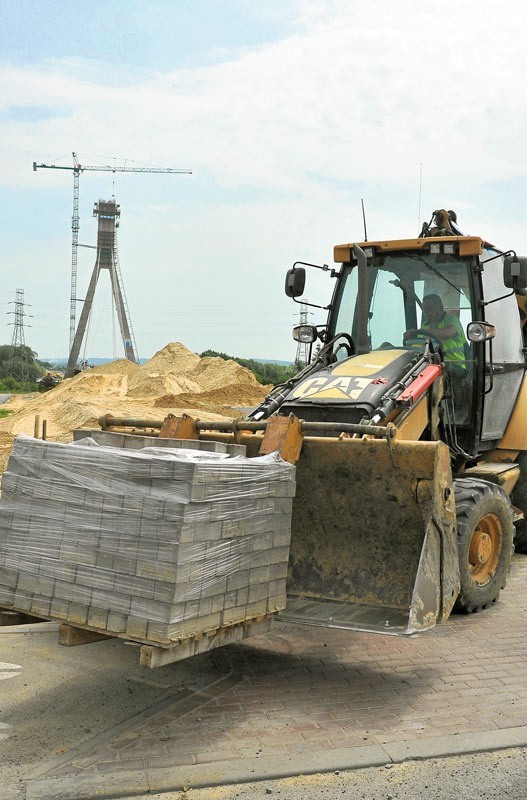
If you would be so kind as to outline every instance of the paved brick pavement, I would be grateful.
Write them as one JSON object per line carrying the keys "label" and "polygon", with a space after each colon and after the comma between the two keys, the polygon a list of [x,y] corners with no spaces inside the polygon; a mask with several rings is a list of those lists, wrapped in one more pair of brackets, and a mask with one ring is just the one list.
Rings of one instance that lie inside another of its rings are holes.
{"label": "paved brick pavement", "polygon": [[210,653],[211,685],[169,705],[135,725],[121,729],[93,746],[87,745],[48,765],[46,780],[98,778],[187,767],[202,768],[209,774],[213,765],[228,771],[228,764],[273,763],[273,759],[311,761],[317,770],[317,758],[348,748],[368,748],[404,742],[410,755],[426,741],[440,750],[447,737],[479,734],[489,742],[489,734],[527,727],[527,556],[515,556],[507,587],[495,607],[474,616],[453,616],[445,626],[407,639],[276,623],[272,633]]}

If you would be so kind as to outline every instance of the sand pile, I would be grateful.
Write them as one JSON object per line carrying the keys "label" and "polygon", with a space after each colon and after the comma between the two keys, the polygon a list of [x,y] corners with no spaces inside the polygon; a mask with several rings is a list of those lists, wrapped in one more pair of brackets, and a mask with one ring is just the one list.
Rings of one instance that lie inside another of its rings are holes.
{"label": "sand pile", "polygon": [[133,397],[149,397],[154,398],[164,394],[170,394],[177,395],[183,393],[198,394],[203,390],[200,384],[193,380],[191,376],[193,371],[201,360],[197,354],[193,353],[179,343],[171,343],[156,353],[145,365],[138,367],[129,380],[128,387],[128,396]]}
{"label": "sand pile", "polygon": [[0,437],[5,444],[5,448],[0,447],[0,455],[11,447],[12,436],[23,433],[33,435],[36,415],[46,421],[48,438],[60,441],[70,441],[73,428],[98,426],[98,418],[107,412],[116,416],[149,419],[162,419],[169,412],[176,414],[186,413],[205,419],[215,419],[241,417],[235,406],[253,406],[261,401],[269,389],[260,385],[252,373],[235,362],[216,358],[201,358],[180,343],[170,343],[141,366],[122,359],[82,372],[46,393],[26,396],[22,405],[13,398],[13,414],[0,421]]}

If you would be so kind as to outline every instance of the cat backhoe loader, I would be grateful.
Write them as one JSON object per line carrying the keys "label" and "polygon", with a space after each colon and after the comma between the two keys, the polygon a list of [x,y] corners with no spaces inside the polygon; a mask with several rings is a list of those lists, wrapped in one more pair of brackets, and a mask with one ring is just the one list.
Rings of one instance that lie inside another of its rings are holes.
{"label": "cat backhoe loader", "polygon": [[[437,210],[417,238],[392,241],[381,240],[337,245],[334,249],[335,268],[320,266],[335,283],[325,326],[297,325],[293,337],[313,350],[306,367],[290,381],[276,387],[246,419],[231,426],[168,416],[163,425],[161,436],[214,438],[233,437],[247,445],[248,455],[275,450],[297,465],[297,494],[294,502],[286,611],[281,614],[283,620],[394,634],[415,633],[445,621],[453,609],[473,613],[494,603],[505,584],[514,546],[526,548],[527,472],[527,378],[521,313],[527,292],[527,259],[498,249],[480,237],[461,234],[453,212]],[[286,294],[301,303],[309,264],[298,261],[286,274]],[[106,420],[108,428],[119,420]],[[434,319],[429,304],[436,305]]]}

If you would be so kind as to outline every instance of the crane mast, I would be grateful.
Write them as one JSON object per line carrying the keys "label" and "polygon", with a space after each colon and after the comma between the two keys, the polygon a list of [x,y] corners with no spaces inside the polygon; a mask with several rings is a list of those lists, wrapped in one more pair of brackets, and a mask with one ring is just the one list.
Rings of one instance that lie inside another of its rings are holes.
{"label": "crane mast", "polygon": [[69,325],[69,355],[68,366],[71,359],[76,333],[77,278],[78,258],[78,242],[80,223],[79,209],[80,177],[81,173],[90,171],[97,172],[130,173],[177,174],[192,174],[192,170],[186,169],[150,167],[138,167],[111,165],[82,165],[79,161],[76,153],[72,152],[73,166],[49,164],[33,162],[33,171],[40,169],[50,169],[71,171],[73,175],[73,198],[71,227],[72,233],[71,264],[70,312]]}

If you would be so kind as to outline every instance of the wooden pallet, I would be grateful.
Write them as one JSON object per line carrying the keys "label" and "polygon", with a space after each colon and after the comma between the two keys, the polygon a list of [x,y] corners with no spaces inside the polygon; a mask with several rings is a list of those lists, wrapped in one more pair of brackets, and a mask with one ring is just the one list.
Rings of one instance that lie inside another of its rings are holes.
{"label": "wooden pallet", "polygon": [[[139,662],[141,666],[151,669],[167,665],[216,648],[241,641],[247,638],[268,632],[272,626],[274,614],[267,614],[239,623],[219,628],[176,641],[168,646],[161,647],[153,644],[124,640],[126,643],[140,646],[140,657]],[[83,628],[66,623],[62,623],[59,628],[59,644],[66,647],[76,646],[105,640],[117,637],[91,629]]]}

